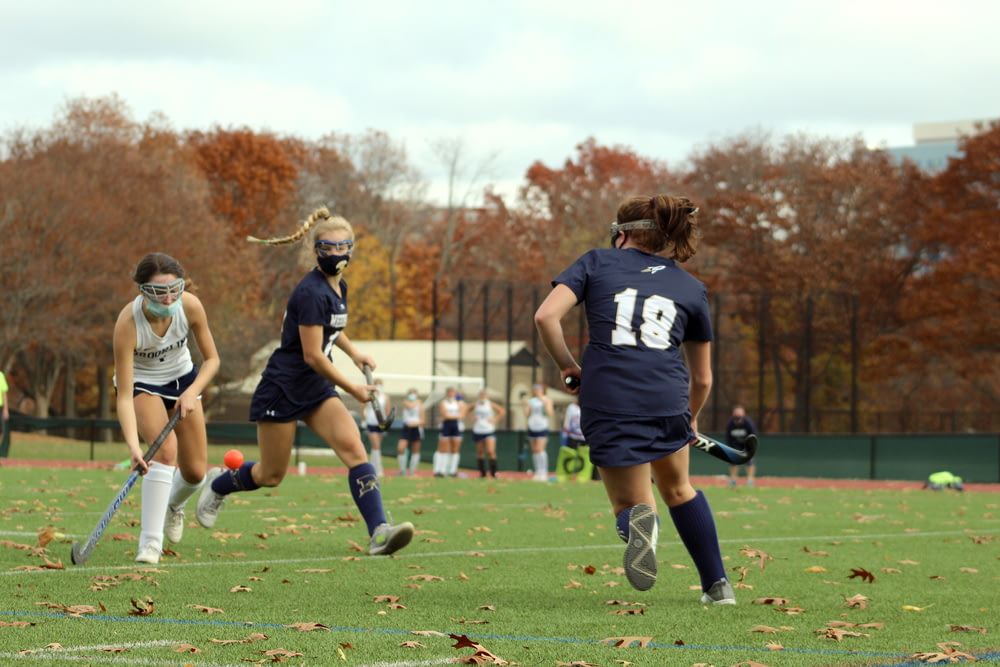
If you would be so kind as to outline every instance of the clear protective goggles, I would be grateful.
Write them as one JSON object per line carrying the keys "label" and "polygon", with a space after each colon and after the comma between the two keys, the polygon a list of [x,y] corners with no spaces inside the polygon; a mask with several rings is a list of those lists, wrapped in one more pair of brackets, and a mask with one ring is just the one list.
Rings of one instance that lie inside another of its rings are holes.
{"label": "clear protective goggles", "polygon": [[175,301],[181,298],[185,288],[185,282],[182,277],[168,283],[155,283],[149,282],[140,284],[139,289],[142,294],[150,300],[155,302],[164,303],[171,299]]}
{"label": "clear protective goggles", "polygon": [[351,240],[338,241],[318,240],[313,244],[316,251],[319,256],[324,257],[332,255],[339,255],[348,254],[352,252],[355,243]]}

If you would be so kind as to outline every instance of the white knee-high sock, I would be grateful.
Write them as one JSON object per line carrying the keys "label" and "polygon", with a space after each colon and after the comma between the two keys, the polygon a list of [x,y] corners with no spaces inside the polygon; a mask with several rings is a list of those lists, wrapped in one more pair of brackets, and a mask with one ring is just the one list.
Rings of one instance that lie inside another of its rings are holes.
{"label": "white knee-high sock", "polygon": [[415,474],[417,470],[420,463],[420,457],[418,453],[411,453],[410,458],[410,473],[411,475]]}
{"label": "white knee-high sock", "polygon": [[183,507],[190,497],[196,493],[201,488],[204,478],[195,484],[191,484],[185,480],[179,467],[174,469],[169,500],[169,506],[175,510]]}
{"label": "white knee-high sock", "polygon": [[171,488],[174,467],[154,461],[150,463],[148,472],[144,475],[142,484],[141,529],[139,541],[139,547],[151,546],[162,547],[165,515]]}
{"label": "white knee-high sock", "polygon": [[458,453],[451,453],[449,462],[448,467],[448,473],[451,475],[457,474],[458,466],[459,466],[460,454]]}
{"label": "white knee-high sock", "polygon": [[405,473],[407,468],[407,453],[397,454],[397,461],[398,469],[403,473]]}
{"label": "white knee-high sock", "polygon": [[370,462],[373,466],[378,477],[383,477],[383,467],[381,449],[373,449],[370,454]]}
{"label": "white knee-high sock", "polygon": [[433,455],[433,471],[435,474],[442,473],[446,472],[445,468],[442,462],[445,460],[445,454],[436,450]]}

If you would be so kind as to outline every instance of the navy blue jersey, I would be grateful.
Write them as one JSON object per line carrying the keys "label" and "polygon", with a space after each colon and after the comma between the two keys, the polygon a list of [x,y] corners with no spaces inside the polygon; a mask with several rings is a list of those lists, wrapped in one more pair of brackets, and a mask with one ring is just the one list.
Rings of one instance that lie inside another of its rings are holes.
{"label": "navy blue jersey", "polygon": [[305,361],[298,327],[302,325],[317,325],[323,327],[323,351],[329,357],[332,353],[334,343],[347,322],[347,283],[341,279],[340,283],[341,297],[336,294],[321,271],[314,269],[303,278],[293,291],[288,301],[283,319],[280,345],[272,354],[263,373],[262,377],[280,386],[284,394],[294,400],[308,401],[310,397],[326,392],[331,383],[311,368]]}
{"label": "navy blue jersey", "polygon": [[749,435],[757,433],[756,427],[753,421],[749,417],[745,417],[738,419],[732,416],[727,422],[726,426],[727,442],[730,446],[742,446]]}
{"label": "navy blue jersey", "polygon": [[681,415],[688,411],[689,377],[681,346],[684,341],[709,342],[713,337],[705,286],[670,259],[630,248],[626,249],[595,249],[588,252],[553,280],[553,285],[565,284],[585,306],[590,336],[582,361],[581,407],[622,415],[661,417]]}

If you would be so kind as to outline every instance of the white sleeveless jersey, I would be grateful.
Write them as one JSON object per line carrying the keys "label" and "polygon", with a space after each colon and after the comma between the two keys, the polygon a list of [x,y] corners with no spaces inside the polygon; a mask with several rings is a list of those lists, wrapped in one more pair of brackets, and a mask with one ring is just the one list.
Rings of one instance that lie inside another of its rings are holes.
{"label": "white sleeveless jersey", "polygon": [[444,419],[449,420],[459,419],[461,414],[459,402],[455,399],[446,398],[442,400],[442,410]]}
{"label": "white sleeveless jersey", "polygon": [[528,429],[532,431],[542,431],[550,428],[548,416],[546,413],[545,404],[541,398],[533,397],[528,400],[529,410],[527,421]]}
{"label": "white sleeveless jersey", "polygon": [[496,416],[496,412],[493,408],[491,401],[477,401],[473,409],[474,422],[473,425],[473,433],[478,434],[487,434],[494,433],[496,429],[495,425],[491,420]]}
{"label": "white sleeveless jersey", "polygon": [[[379,422],[376,418],[373,401],[365,402],[364,413],[366,424],[372,426],[379,426]],[[375,398],[378,402],[383,415],[385,415],[386,402],[386,398],[384,394],[378,393]]]}
{"label": "white sleeveless jersey", "polygon": [[414,401],[412,406],[403,405],[402,418],[404,424],[410,426],[419,426],[421,423],[421,403],[418,401]]}
{"label": "white sleeveless jersey", "polygon": [[572,403],[567,406],[563,428],[569,438],[580,441],[585,440],[581,427],[581,407],[576,403]]}
{"label": "white sleeveless jersey", "polygon": [[164,385],[177,379],[190,372],[194,367],[188,344],[188,338],[190,327],[183,306],[177,309],[165,334],[161,337],[154,333],[142,309],[144,297],[140,295],[133,301],[132,312],[136,329],[136,347],[134,351],[133,365],[134,381],[154,385]]}

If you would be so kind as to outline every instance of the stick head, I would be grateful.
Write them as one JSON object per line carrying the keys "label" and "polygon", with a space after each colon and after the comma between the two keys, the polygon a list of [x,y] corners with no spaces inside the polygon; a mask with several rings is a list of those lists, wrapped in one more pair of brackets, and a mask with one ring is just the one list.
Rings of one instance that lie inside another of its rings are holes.
{"label": "stick head", "polygon": [[70,557],[72,564],[77,565],[81,565],[85,563],[87,559],[80,550],[80,543],[75,541],[72,545]]}

